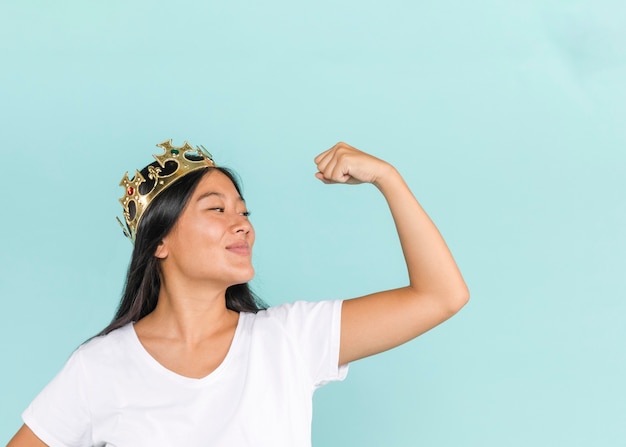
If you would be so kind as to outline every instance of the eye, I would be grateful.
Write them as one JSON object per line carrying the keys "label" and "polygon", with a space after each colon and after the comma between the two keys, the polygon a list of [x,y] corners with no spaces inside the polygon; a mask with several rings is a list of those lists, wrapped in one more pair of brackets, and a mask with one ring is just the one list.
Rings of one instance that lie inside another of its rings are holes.
{"label": "eye", "polygon": [[224,208],[216,207],[212,207],[214,208],[209,208],[209,210],[214,211],[216,211],[222,213],[224,212]]}
{"label": "eye", "polygon": [[241,213],[240,214],[245,217],[249,217],[251,213],[249,211],[245,211]]}

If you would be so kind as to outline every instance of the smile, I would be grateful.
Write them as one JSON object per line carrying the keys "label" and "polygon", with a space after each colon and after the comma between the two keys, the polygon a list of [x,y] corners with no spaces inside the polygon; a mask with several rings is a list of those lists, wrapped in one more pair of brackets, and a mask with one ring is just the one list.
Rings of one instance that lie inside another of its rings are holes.
{"label": "smile", "polygon": [[249,255],[251,251],[250,248],[249,244],[246,242],[238,242],[227,246],[226,249],[236,254],[243,255]]}

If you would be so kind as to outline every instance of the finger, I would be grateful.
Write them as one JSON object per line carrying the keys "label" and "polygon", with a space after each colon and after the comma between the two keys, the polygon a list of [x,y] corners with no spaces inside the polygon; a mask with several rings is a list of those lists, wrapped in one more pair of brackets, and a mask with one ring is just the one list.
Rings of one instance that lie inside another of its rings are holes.
{"label": "finger", "polygon": [[315,175],[319,180],[326,184],[331,184],[336,183],[331,180],[326,179],[322,173],[321,172],[317,172]]}
{"label": "finger", "polygon": [[334,146],[328,149],[327,149],[316,157],[315,158],[314,160],[316,164],[320,163],[321,161],[330,156],[332,156],[333,152],[335,152],[337,145],[335,144]]}
{"label": "finger", "polygon": [[314,162],[317,164],[324,158],[333,150],[335,146],[334,146],[316,156]]}
{"label": "finger", "polygon": [[331,177],[335,182],[340,183],[346,183],[352,178],[349,172],[349,168],[344,164],[337,164],[334,169],[332,173]]}
{"label": "finger", "polygon": [[325,157],[326,157],[330,154],[332,154],[336,153],[339,149],[343,149],[347,148],[353,150],[355,149],[351,146],[343,142],[338,142],[330,148],[318,155],[314,160],[316,164]]}
{"label": "finger", "polygon": [[326,168],[323,172],[326,178],[336,183],[346,183],[350,178],[348,168],[344,160],[341,160],[340,157],[334,157]]}
{"label": "finger", "polygon": [[317,167],[320,172],[325,172],[329,164],[330,164],[334,157],[334,152],[329,150],[319,157],[317,157],[318,162],[317,163]]}

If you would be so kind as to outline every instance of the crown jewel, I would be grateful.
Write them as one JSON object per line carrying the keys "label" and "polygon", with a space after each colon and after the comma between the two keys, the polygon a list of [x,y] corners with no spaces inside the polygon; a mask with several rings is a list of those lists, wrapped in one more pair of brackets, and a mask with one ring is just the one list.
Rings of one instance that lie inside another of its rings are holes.
{"label": "crown jewel", "polygon": [[148,180],[137,169],[133,178],[129,179],[127,171],[119,184],[124,188],[124,196],[119,200],[123,207],[123,213],[126,226],[117,218],[125,235],[134,243],[139,222],[145,211],[153,199],[178,179],[195,170],[208,167],[215,167],[211,154],[202,146],[192,147],[186,142],[180,147],[172,146],[171,139],[156,145],[165,151],[160,155],[153,155],[157,162],[156,166],[151,165],[147,166]]}

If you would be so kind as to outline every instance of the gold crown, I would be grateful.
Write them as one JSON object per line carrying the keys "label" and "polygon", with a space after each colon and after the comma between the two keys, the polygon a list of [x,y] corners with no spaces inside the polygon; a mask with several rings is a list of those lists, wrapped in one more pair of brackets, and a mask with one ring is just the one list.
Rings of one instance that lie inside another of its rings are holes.
{"label": "gold crown", "polygon": [[[153,155],[160,166],[148,166],[148,177],[153,183],[152,189],[140,193],[140,186],[147,182],[143,175],[137,170],[131,181],[127,171],[119,184],[124,188],[124,196],[118,200],[122,203],[126,227],[118,217],[117,219],[125,235],[134,243],[139,222],[145,211],[153,199],[178,179],[195,170],[208,167],[215,167],[211,154],[202,146],[194,148],[186,142],[180,147],[175,147],[169,140],[156,145],[164,150],[163,155]],[[166,164],[172,162],[176,163],[176,169],[166,168]],[[193,156],[196,160],[188,158],[188,155]]]}

